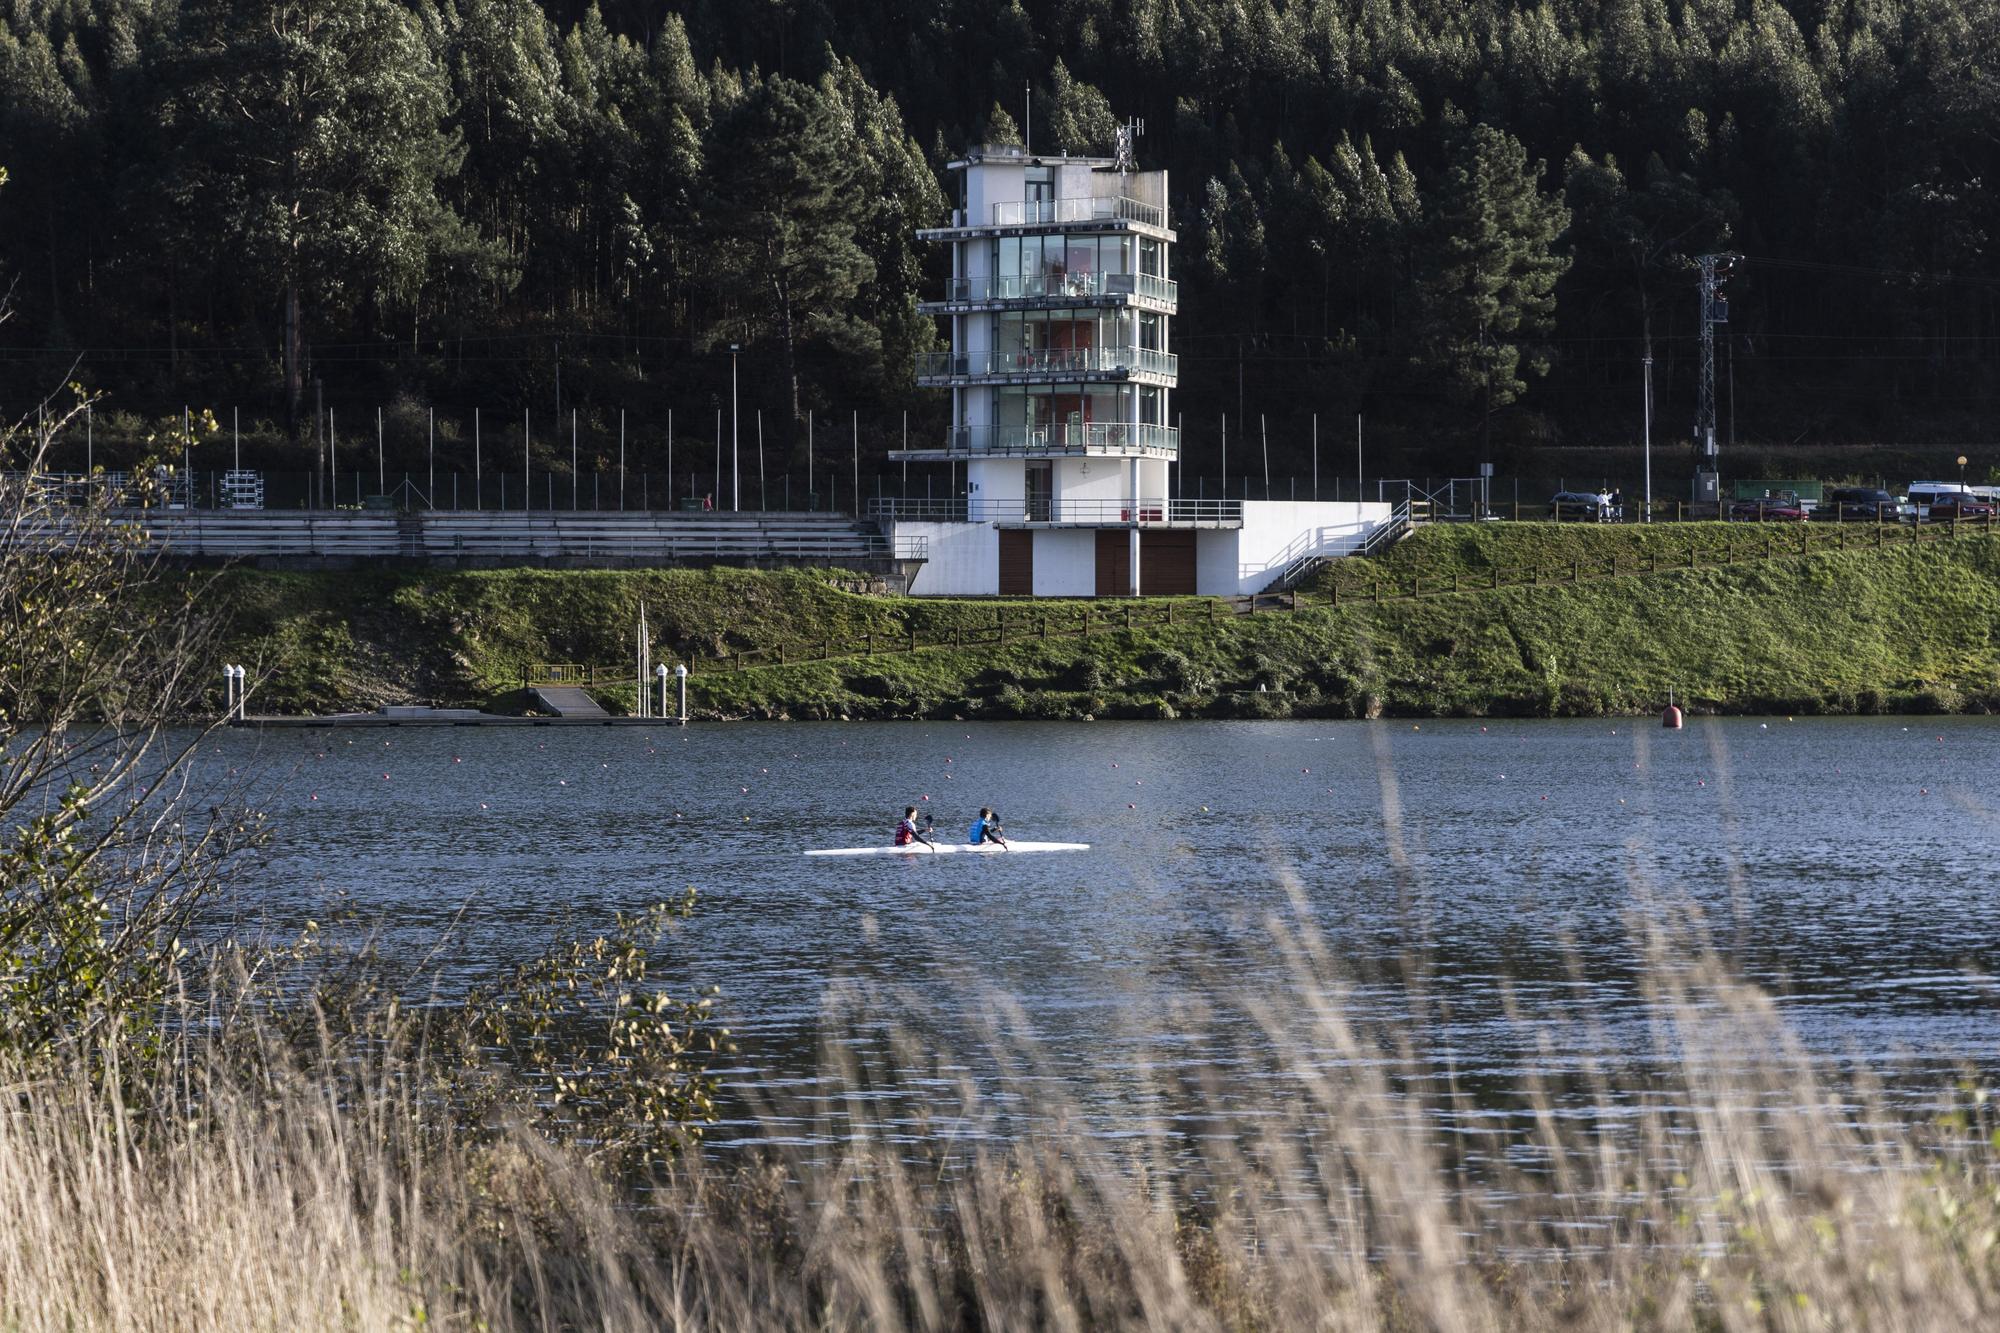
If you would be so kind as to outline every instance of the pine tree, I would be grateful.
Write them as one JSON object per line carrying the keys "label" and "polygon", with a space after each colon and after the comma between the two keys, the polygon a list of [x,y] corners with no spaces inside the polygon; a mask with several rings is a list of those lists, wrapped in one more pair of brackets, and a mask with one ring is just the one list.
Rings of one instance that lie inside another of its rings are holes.
{"label": "pine tree", "polygon": [[1432,211],[1424,284],[1424,335],[1420,362],[1455,396],[1478,405],[1484,461],[1491,462],[1491,414],[1526,392],[1525,376],[1547,374],[1552,353],[1544,340],[1554,327],[1555,288],[1569,261],[1555,249],[1569,222],[1569,212],[1560,199],[1540,192],[1544,163],[1530,162],[1521,144],[1503,130],[1482,123],[1463,135]]}
{"label": "pine tree", "polygon": [[753,86],[719,121],[708,157],[705,223],[723,309],[708,331],[709,342],[775,340],[792,420],[801,415],[800,358],[808,344],[842,356],[864,355],[878,335],[859,318],[855,300],[874,275],[874,265],[856,239],[869,205],[856,187],[852,141],[843,134],[834,109],[815,89],[774,74]]}

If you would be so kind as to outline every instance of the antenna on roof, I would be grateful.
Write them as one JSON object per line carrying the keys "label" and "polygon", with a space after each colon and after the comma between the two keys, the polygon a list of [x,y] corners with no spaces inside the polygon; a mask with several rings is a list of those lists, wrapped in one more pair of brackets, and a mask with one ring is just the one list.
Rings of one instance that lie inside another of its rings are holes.
{"label": "antenna on roof", "polygon": [[1122,173],[1130,173],[1136,170],[1136,139],[1146,131],[1144,119],[1132,119],[1117,128],[1115,169]]}
{"label": "antenna on roof", "polygon": [[1031,81],[1024,80],[1024,152],[1032,157],[1032,85]]}

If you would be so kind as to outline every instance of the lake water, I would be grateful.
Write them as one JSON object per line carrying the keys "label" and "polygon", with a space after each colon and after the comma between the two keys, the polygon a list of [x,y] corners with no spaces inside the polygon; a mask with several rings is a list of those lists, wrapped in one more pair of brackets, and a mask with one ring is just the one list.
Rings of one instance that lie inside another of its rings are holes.
{"label": "lake water", "polygon": [[[827,989],[843,979],[900,992],[922,1037],[940,1050],[975,1049],[1002,993],[1023,1007],[1008,1032],[1076,1077],[1077,1095],[1111,1127],[1124,1112],[1119,1072],[1194,1040],[1185,1004],[1231,990],[1286,1004],[1297,982],[1273,948],[1265,921],[1302,901],[1365,1015],[1406,1024],[1417,1059],[1503,1083],[1525,1067],[1631,1054],[1646,1045],[1633,923],[1683,902],[1702,908],[1717,946],[1747,975],[1781,992],[1781,1007],[1814,1058],[1897,1066],[1912,1096],[1953,1069],[1992,1063],[2000,888],[2000,722],[1987,719],[1787,719],[1698,721],[1678,734],[1635,720],[1339,723],[754,724],[671,727],[230,732],[209,742],[203,762],[257,778],[277,833],[271,852],[241,886],[238,908],[293,926],[340,895],[380,929],[389,954],[412,956],[460,921],[452,975],[463,979],[532,953],[566,910],[589,926],[696,885],[702,905],[675,945],[675,975],[720,986],[743,1049],[730,1083],[814,1096]],[[918,802],[958,837],[981,804],[994,805],[1015,837],[1092,843],[1075,855],[805,860],[801,849],[885,843],[905,801]],[[1420,1004],[1404,976],[1413,964],[1426,979]]]}

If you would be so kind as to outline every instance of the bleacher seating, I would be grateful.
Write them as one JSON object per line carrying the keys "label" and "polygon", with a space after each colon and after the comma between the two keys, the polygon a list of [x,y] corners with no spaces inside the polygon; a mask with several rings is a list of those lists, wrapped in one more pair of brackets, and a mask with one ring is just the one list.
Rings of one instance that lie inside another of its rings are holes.
{"label": "bleacher seating", "polygon": [[892,551],[882,535],[841,515],[781,513],[569,512],[420,511],[410,512],[216,511],[151,511],[131,516],[168,555],[186,558],[413,558],[439,561],[605,563],[698,562],[706,560],[783,561],[888,561]]}

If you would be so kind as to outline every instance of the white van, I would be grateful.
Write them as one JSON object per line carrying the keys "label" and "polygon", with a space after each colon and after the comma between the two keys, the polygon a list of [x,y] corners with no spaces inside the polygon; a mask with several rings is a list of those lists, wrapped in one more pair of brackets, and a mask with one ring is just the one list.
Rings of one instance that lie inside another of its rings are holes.
{"label": "white van", "polygon": [[1932,505],[1941,504],[1949,511],[1956,512],[1962,503],[1969,502],[1989,506],[2000,504],[2000,487],[1985,486],[1935,481],[1916,481],[1909,484],[1907,499],[1912,514],[1917,521],[1928,520]]}

